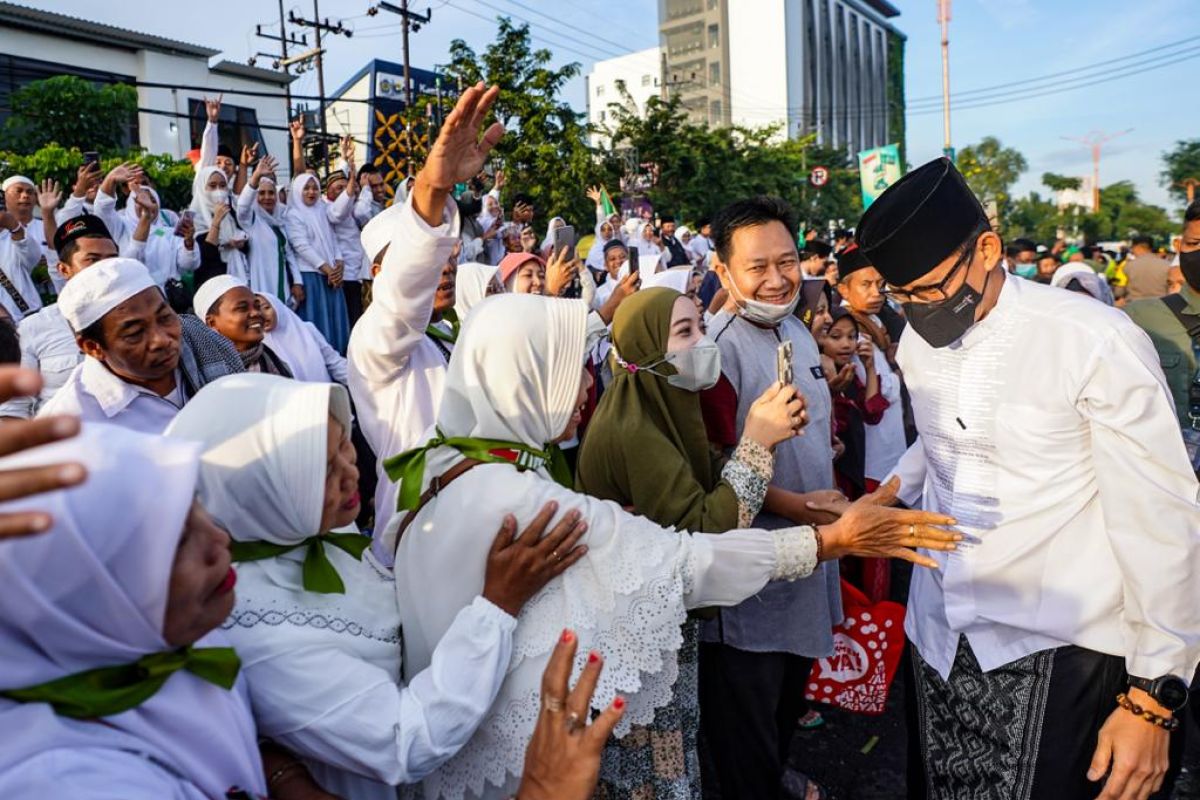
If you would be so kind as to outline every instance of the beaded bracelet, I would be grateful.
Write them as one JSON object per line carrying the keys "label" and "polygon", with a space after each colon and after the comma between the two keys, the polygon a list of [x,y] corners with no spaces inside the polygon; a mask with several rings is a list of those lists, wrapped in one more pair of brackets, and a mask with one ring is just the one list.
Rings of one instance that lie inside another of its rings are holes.
{"label": "beaded bracelet", "polygon": [[823,537],[819,527],[813,525],[812,529],[815,537],[816,551],[815,558],[818,565],[820,564],[823,559]]}
{"label": "beaded bracelet", "polygon": [[1141,718],[1148,722],[1169,732],[1179,729],[1180,723],[1178,719],[1161,716],[1144,708],[1133,701],[1126,694],[1122,693],[1117,696],[1117,702],[1119,706],[1132,714]]}

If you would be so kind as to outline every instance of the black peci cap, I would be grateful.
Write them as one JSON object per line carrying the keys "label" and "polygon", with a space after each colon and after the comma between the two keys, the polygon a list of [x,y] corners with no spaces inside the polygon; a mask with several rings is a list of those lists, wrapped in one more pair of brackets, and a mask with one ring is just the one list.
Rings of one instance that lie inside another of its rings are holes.
{"label": "black peci cap", "polygon": [[862,248],[852,242],[837,258],[838,278],[843,280],[856,271],[873,265],[863,252]]}
{"label": "black peci cap", "polygon": [[943,157],[930,162],[909,173],[885,191],[865,212],[857,228],[856,240],[864,255],[890,284],[900,286],[912,283],[932,270],[988,224],[983,208],[961,174],[947,158]]}
{"label": "black peci cap", "polygon": [[91,214],[82,214],[66,221],[56,229],[52,243],[55,251],[61,253],[62,249],[70,242],[82,238],[99,238],[112,239],[111,233],[99,217]]}

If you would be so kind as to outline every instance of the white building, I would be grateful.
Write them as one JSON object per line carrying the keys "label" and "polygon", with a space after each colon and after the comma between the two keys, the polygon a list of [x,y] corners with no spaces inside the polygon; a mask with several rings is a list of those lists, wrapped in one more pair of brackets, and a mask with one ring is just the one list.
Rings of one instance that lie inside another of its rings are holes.
{"label": "white building", "polygon": [[[586,78],[589,123],[600,128],[614,126],[612,104],[622,105],[639,116],[644,115],[647,101],[652,97],[662,96],[661,78],[663,65],[660,47],[649,49],[594,63],[592,70]],[[591,146],[601,148],[608,146],[608,137],[602,133],[592,133]],[[628,94],[627,99],[621,90],[621,83]]]}
{"label": "white building", "polygon": [[819,143],[853,152],[903,139],[903,35],[888,22],[900,13],[888,0],[659,0],[660,33],[666,60],[665,81],[670,91],[680,96],[692,119],[716,125],[733,124],[755,127],[779,124],[791,139],[814,132]]}
{"label": "white building", "polygon": [[1056,207],[1062,211],[1074,206],[1081,207],[1086,214],[1094,211],[1094,195],[1093,176],[1089,175],[1079,176],[1080,184],[1079,189],[1067,189],[1056,192]]}
{"label": "white building", "polygon": [[[129,141],[153,153],[165,153],[181,159],[198,146],[206,120],[204,97],[224,93],[220,129],[221,139],[236,155],[244,144],[260,143],[260,155],[274,154],[285,169],[289,163],[290,141],[285,87],[291,78],[285,74],[222,60],[210,65],[210,60],[220,55],[218,50],[0,1],[0,123],[7,117],[10,93],[33,81],[60,75],[74,75],[99,83],[121,82],[137,87],[139,113]],[[169,13],[164,5],[159,11]]]}

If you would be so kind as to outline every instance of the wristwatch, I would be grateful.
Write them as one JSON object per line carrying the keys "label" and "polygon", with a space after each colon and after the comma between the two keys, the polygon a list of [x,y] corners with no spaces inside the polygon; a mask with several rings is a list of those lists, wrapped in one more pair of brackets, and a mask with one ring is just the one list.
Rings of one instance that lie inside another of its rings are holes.
{"label": "wristwatch", "polygon": [[1189,696],[1189,684],[1183,679],[1173,675],[1166,675],[1153,680],[1129,676],[1129,682],[1130,686],[1144,691],[1163,707],[1173,714],[1181,710],[1186,706]]}

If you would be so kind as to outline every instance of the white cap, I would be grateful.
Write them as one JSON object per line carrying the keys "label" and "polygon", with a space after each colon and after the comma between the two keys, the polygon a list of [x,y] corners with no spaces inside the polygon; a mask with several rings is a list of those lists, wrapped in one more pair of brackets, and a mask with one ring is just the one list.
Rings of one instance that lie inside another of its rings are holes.
{"label": "white cap", "polygon": [[58,307],[73,331],[77,333],[82,332],[114,308],[140,292],[157,286],[147,269],[141,262],[134,259],[117,257],[102,260],[74,275],[65,285],[58,298]]}
{"label": "white cap", "polygon": [[363,248],[368,258],[373,263],[384,248],[392,242],[400,215],[405,207],[406,203],[398,202],[385,209],[370,220],[363,228],[360,233],[360,240]]}
{"label": "white cap", "polygon": [[27,184],[36,189],[36,184],[29,178],[23,175],[13,175],[3,181],[0,185],[0,191],[6,191],[12,186],[20,184]]}
{"label": "white cap", "polygon": [[239,278],[226,274],[216,276],[204,282],[195,292],[193,299],[193,307],[197,316],[203,318],[218,300],[232,289],[239,287],[249,288],[247,283]]}

